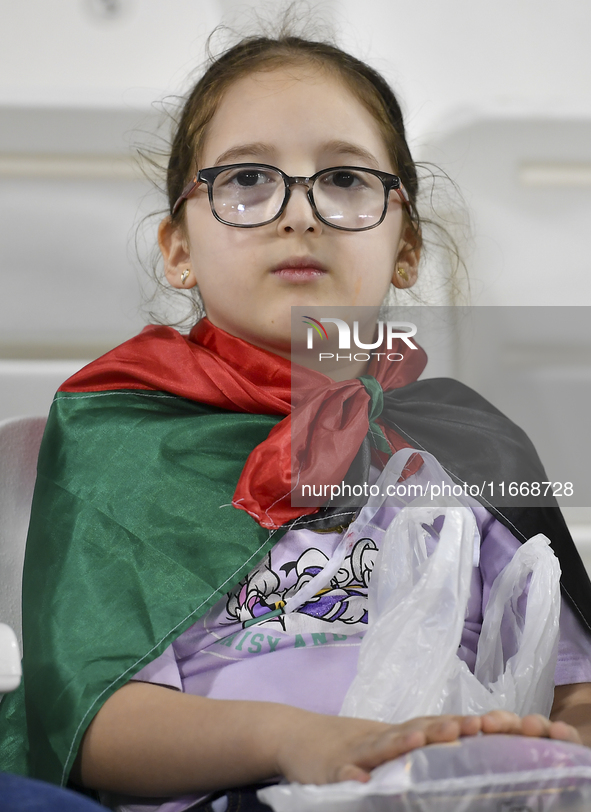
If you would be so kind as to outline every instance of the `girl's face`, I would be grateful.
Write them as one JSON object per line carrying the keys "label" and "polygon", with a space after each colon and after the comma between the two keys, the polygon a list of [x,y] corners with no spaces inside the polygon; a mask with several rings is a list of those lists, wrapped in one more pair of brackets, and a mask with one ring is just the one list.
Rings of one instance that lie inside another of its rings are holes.
{"label": "girl's face", "polygon": [[[344,232],[321,223],[314,215],[303,186],[294,186],[283,214],[274,222],[255,228],[242,229],[219,223],[210,212],[206,184],[201,184],[185,204],[186,229],[173,226],[167,217],[161,225],[159,236],[169,283],[179,288],[198,284],[208,318],[217,326],[253,344],[287,357],[290,352],[291,306],[380,306],[391,283],[407,287],[415,282],[418,254],[396,193],[391,193],[386,219],[375,229],[359,232]],[[324,70],[307,67],[288,67],[268,72],[258,72],[237,80],[225,93],[209,125],[199,166],[204,167],[246,162],[271,164],[289,175],[310,176],[324,168],[349,164],[395,173],[375,119],[341,81]],[[182,286],[181,274],[188,269],[191,273]],[[395,274],[398,266],[403,267],[406,274]]]}

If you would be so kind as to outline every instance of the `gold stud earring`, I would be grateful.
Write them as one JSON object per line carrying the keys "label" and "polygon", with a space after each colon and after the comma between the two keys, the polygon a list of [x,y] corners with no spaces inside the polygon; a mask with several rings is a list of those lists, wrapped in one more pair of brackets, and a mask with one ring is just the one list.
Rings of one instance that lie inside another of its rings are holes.
{"label": "gold stud earring", "polygon": [[408,282],[409,281],[409,277],[408,273],[403,266],[399,266],[397,269],[397,273],[400,278],[406,282]]}
{"label": "gold stud earring", "polygon": [[185,284],[190,274],[190,270],[189,269],[185,269],[182,273],[180,279],[182,285],[186,285]]}

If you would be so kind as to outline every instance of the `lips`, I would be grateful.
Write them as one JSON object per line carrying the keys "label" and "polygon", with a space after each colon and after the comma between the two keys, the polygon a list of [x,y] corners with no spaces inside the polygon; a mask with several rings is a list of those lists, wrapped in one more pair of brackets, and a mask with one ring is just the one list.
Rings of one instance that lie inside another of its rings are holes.
{"label": "lips", "polygon": [[311,257],[294,257],[282,261],[270,270],[276,276],[291,281],[306,281],[318,278],[327,273],[328,269],[321,263]]}

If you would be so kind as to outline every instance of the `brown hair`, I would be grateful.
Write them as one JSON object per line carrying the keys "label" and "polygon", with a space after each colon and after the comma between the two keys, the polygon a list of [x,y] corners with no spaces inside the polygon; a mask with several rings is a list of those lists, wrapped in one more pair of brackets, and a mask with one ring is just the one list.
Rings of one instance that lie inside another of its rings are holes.
{"label": "brown hair", "polygon": [[[385,80],[368,65],[329,43],[314,41],[291,35],[281,35],[276,38],[261,36],[245,38],[214,60],[187,98],[179,119],[171,150],[167,173],[167,192],[170,211],[187,183],[196,172],[198,159],[207,133],[207,128],[226,89],[238,79],[252,72],[270,70],[292,64],[315,64],[329,70],[341,78],[356,97],[368,110],[378,123],[391,161],[409,195],[411,206],[411,219],[418,241],[420,241],[420,227],[416,204],[418,192],[417,172],[406,139],[402,113],[395,95]],[[183,206],[172,218],[180,223],[183,216]]]}

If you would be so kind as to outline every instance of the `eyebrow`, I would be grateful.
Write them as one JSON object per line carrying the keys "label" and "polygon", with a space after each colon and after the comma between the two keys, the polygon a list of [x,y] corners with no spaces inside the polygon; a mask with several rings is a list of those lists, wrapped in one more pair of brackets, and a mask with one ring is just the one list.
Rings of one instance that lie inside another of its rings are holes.
{"label": "eyebrow", "polygon": [[376,157],[369,151],[357,144],[341,140],[333,140],[323,144],[323,152],[327,152],[339,155],[352,155],[368,163],[372,164],[375,169],[379,169],[379,163]]}
{"label": "eyebrow", "polygon": [[[214,166],[220,165],[247,157],[272,159],[276,152],[275,146],[262,142],[253,142],[233,147],[223,152],[216,160]],[[331,140],[321,145],[321,152],[333,154],[338,156],[345,155],[351,155],[373,166],[375,169],[379,169],[379,163],[373,154],[359,145],[341,140]]]}
{"label": "eyebrow", "polygon": [[222,153],[216,160],[214,166],[223,165],[224,163],[248,156],[260,157],[268,157],[274,154],[275,150],[271,145],[260,142],[254,142],[236,146],[229,149]]}

